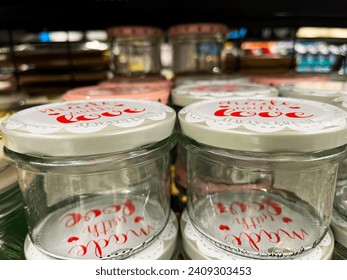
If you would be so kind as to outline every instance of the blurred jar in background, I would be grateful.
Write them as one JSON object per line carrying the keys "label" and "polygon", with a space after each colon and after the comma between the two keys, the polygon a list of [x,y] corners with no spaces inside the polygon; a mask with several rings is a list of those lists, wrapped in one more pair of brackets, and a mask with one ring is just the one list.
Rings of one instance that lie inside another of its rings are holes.
{"label": "blurred jar in background", "polygon": [[181,24],[172,26],[168,31],[169,40],[172,45],[173,51],[173,71],[175,75],[210,74],[222,74],[222,60],[221,55],[228,31],[228,27],[224,25],[215,23],[195,23],[193,24]]}
{"label": "blurred jar in background", "polygon": [[112,27],[107,30],[108,36],[111,42],[111,53],[110,68],[115,76],[123,76],[127,77],[137,76],[160,75],[161,67],[161,46],[163,34],[162,30],[156,27],[136,26],[121,26],[117,27]]}

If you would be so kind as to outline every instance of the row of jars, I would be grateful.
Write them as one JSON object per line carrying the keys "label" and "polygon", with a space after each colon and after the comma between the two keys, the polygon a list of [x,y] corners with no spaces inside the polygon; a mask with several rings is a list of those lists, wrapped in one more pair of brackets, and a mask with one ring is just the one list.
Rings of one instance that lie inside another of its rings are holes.
{"label": "row of jars", "polygon": [[[269,86],[250,84],[242,76],[207,81],[194,80],[195,84],[178,86],[164,99],[140,96],[141,91],[169,90],[169,84],[156,85],[156,90],[144,83],[129,95],[125,96],[134,85],[112,82],[89,88],[80,88],[67,92],[64,102],[38,106],[22,110],[3,121],[1,129],[5,147],[4,154],[6,161],[17,168],[18,181],[22,195],[28,228],[25,244],[25,256],[29,259],[126,259],[168,259],[177,257],[178,222],[170,207],[172,178],[171,174],[172,156],[175,160],[177,188],[187,192],[188,204],[178,210],[183,212],[180,218],[183,253],[185,258],[230,259],[246,258],[269,259],[331,258],[335,236],[346,248],[346,195],[344,159],[346,155],[347,133],[347,113],[329,102],[278,96],[278,89]],[[344,95],[347,87],[341,82],[313,81],[322,96]],[[309,82],[293,83],[291,93],[295,94]],[[323,91],[329,85],[335,89]],[[336,102],[345,103],[340,97]]]}
{"label": "row of jars", "polygon": [[[183,24],[170,27],[168,31],[168,35],[173,51],[173,71],[175,75],[199,73],[213,73],[218,74],[222,73],[222,60],[221,55],[228,30],[226,25],[215,23],[196,23],[194,24]],[[164,39],[164,32],[160,29],[155,27],[137,26],[121,26],[110,28],[106,31],[110,40],[111,60],[110,66],[114,75],[119,76],[156,76],[161,74],[161,45]]]}

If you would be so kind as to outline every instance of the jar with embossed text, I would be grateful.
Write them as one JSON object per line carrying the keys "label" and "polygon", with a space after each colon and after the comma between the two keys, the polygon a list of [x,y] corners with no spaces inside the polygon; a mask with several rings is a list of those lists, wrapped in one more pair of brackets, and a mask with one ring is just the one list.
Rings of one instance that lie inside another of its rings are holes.
{"label": "jar with embossed text", "polygon": [[329,229],[332,212],[338,162],[346,157],[347,129],[347,113],[335,106],[315,101],[276,97],[238,97],[203,101],[184,107],[178,114],[181,132],[180,142],[185,147],[187,154],[187,167],[188,217],[193,227],[207,243],[227,253],[242,257],[260,259],[287,259],[300,256],[321,244]]}
{"label": "jar with embossed text", "polygon": [[[174,128],[176,115],[173,109],[158,102],[123,99],[101,99],[90,101],[76,101],[56,103],[34,107],[20,111],[4,121],[1,127],[5,146],[4,153],[6,160],[17,168],[19,183],[24,201],[29,233],[25,246],[31,246],[31,251],[45,259],[119,259],[132,258],[150,247],[164,234],[164,241],[176,231],[171,227],[170,192],[170,150],[175,144]],[[169,225],[170,233],[165,232]]]}

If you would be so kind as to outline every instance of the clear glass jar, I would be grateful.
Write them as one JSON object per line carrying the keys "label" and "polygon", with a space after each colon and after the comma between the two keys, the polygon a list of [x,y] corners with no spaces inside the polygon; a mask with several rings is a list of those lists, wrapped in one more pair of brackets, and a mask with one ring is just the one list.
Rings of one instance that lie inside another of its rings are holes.
{"label": "clear glass jar", "polygon": [[111,56],[110,67],[114,75],[119,76],[143,76],[160,75],[161,67],[161,45],[163,37],[163,32],[159,28],[142,26],[120,26],[118,27],[112,27],[107,30],[108,36],[111,42]]}
{"label": "clear glass jar", "polygon": [[228,27],[222,24],[212,23],[193,23],[191,24],[181,24],[170,27],[168,31],[169,41],[172,45],[173,53],[173,72],[176,76],[181,75],[212,74],[220,74],[223,72],[222,59],[222,52],[228,31]]}
{"label": "clear glass jar", "polygon": [[125,259],[139,252],[151,244],[167,225],[170,213],[170,150],[175,144],[175,137],[173,131],[175,120],[175,112],[169,107],[157,102],[113,99],[56,103],[27,109],[13,115],[1,124],[5,143],[5,158],[18,169],[18,178],[24,201],[30,240],[39,251],[50,258],[59,259]]}
{"label": "clear glass jar", "polygon": [[241,98],[204,101],[187,106],[179,112],[179,121],[182,135],[181,140],[187,154],[187,173],[188,211],[189,217],[196,230],[208,241],[226,251],[251,258],[272,259],[290,258],[308,251],[317,246],[328,231],[331,217],[338,165],[339,161],[346,157],[347,129],[347,114],[337,107],[324,103],[286,98],[267,98]]}

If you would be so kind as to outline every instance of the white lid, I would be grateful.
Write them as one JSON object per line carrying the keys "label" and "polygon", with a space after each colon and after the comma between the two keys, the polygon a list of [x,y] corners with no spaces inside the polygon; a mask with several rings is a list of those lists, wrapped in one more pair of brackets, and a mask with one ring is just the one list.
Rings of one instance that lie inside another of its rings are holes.
{"label": "white lid", "polygon": [[172,102],[176,105],[183,107],[198,101],[206,100],[211,99],[233,97],[253,97],[266,96],[270,97],[274,96],[278,96],[278,92],[275,88],[268,86],[259,85],[247,83],[221,82],[217,83],[212,84],[205,84],[195,85],[197,84],[179,86],[172,90]]}
{"label": "white lid", "polygon": [[173,109],[158,102],[123,99],[101,99],[90,101],[79,101],[55,103],[34,107],[18,112],[5,120],[1,126],[4,143],[7,148],[16,152],[25,154],[55,156],[73,156],[109,153],[130,150],[148,144],[158,142],[170,136],[173,132],[176,116]]}
{"label": "white lid", "polygon": [[347,113],[333,105],[314,101],[275,97],[271,98],[239,98],[234,98],[210,100],[192,104],[180,110],[178,114],[181,132],[185,135],[203,144],[222,148],[246,151],[267,152],[304,152],[325,150],[341,146],[347,143]]}
{"label": "white lid", "polygon": [[[219,248],[206,240],[201,235],[194,227],[189,218],[188,214],[185,209],[181,216],[180,221],[180,225],[182,240],[183,251],[189,256],[186,256],[194,260],[227,260],[225,259],[234,260],[250,260],[251,258],[246,257],[237,255]],[[333,251],[334,247],[334,237],[330,228],[327,233],[320,243],[316,247],[309,250],[300,255],[287,259],[289,260],[327,260],[332,258]]]}
{"label": "white lid", "polygon": [[303,82],[289,83],[285,83],[279,86],[279,92],[281,96],[288,97],[300,98],[313,100],[330,103],[336,98],[342,95],[347,94],[347,83],[338,81],[301,81]]}

